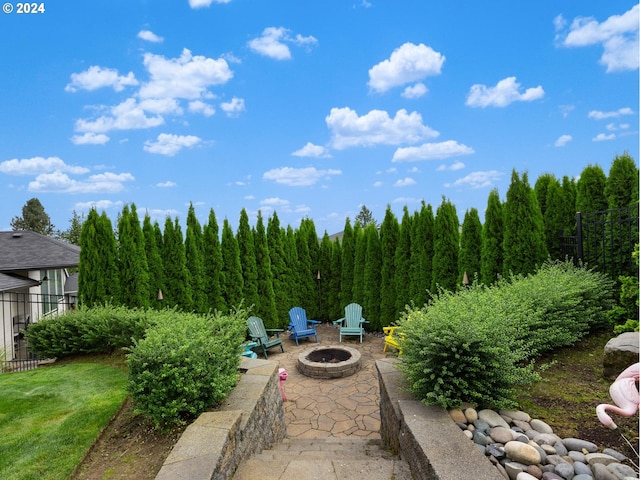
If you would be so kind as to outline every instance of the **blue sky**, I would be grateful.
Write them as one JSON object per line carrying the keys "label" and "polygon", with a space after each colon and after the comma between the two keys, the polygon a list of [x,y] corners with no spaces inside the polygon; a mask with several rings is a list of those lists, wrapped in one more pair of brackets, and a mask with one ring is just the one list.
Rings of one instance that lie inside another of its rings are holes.
{"label": "blue sky", "polygon": [[512,169],[528,172],[532,185],[541,173],[578,176],[586,165],[598,163],[607,173],[614,156],[627,152],[638,162],[638,36],[640,7],[636,1],[491,1],[487,2],[383,0],[264,1],[234,0],[126,0],[94,1],[44,1],[44,13],[17,14],[18,4],[10,1],[13,12],[0,14],[0,230],[7,230],[28,199],[38,197],[57,228],[67,229],[73,210],[83,214],[94,206],[114,219],[125,204],[135,203],[141,215],[147,212],[162,225],[167,215],[185,220],[190,201],[204,224],[212,207],[220,224],[226,217],[236,229],[242,207],[254,222],[259,209],[266,219],[276,210],[282,224],[296,227],[304,216],[313,219],[319,234],[341,231],[347,216],[353,219],[364,203],[381,222],[388,204],[400,218],[404,205],[413,213],[423,200],[437,209],[444,195],[455,204],[460,218],[473,206],[483,215],[490,190],[496,187],[504,200]]}

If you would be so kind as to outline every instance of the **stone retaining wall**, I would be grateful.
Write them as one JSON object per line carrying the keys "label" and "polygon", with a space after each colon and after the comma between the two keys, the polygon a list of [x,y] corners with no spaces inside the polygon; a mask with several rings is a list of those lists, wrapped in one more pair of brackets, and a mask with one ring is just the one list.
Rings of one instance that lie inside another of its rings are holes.
{"label": "stone retaining wall", "polygon": [[282,440],[286,435],[286,428],[283,403],[279,387],[278,364],[263,360],[243,358],[240,367],[244,373],[238,384],[216,411],[206,412],[187,428],[165,461],[155,480],[210,480],[227,479],[231,477],[240,463],[254,454],[271,447]]}
{"label": "stone retaining wall", "polygon": [[407,393],[402,376],[396,367],[397,359],[385,359],[376,361],[380,386],[380,406],[381,426],[380,431],[383,445],[391,450],[409,463],[413,477],[428,480],[457,480],[467,478],[478,480],[504,480],[502,476],[483,454],[476,448],[451,419],[447,411],[441,407],[427,406],[415,400]]}

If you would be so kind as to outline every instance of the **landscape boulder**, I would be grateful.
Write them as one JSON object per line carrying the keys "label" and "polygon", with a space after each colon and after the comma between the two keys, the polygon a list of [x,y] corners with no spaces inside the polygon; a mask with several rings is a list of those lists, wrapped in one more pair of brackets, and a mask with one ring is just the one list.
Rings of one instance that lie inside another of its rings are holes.
{"label": "landscape boulder", "polygon": [[609,380],[614,380],[623,370],[637,362],[639,357],[640,335],[638,332],[626,332],[609,340],[605,346],[603,360],[603,376]]}

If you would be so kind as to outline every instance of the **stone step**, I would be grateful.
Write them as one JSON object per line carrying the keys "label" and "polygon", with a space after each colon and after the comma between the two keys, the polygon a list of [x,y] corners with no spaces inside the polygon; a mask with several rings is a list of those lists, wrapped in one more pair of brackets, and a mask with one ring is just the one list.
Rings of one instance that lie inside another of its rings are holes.
{"label": "stone step", "polygon": [[380,440],[341,438],[332,437],[324,439],[286,439],[272,448],[254,456],[239,466],[233,478],[235,480],[246,480],[258,478],[265,480],[361,480],[365,478],[369,480],[411,480],[412,478],[408,464],[382,448]]}

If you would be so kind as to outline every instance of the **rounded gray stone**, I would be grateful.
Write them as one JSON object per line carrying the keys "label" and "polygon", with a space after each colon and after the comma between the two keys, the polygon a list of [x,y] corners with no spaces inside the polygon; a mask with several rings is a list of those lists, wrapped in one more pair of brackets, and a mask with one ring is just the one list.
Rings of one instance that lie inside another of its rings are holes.
{"label": "rounded gray stone", "polygon": [[609,455],[615,458],[621,462],[628,460],[628,457],[620,452],[616,450],[609,448],[605,448],[601,453]]}
{"label": "rounded gray stone", "polygon": [[626,465],[619,463],[608,464],[607,468],[612,472],[619,478],[637,478],[637,474],[633,468],[628,465]]}
{"label": "rounded gray stone", "polygon": [[556,453],[561,456],[565,456],[569,454],[567,449],[562,442],[557,442],[553,445],[556,450]]}
{"label": "rounded gray stone", "polygon": [[575,473],[572,465],[568,463],[561,463],[555,466],[555,472],[563,478],[567,480],[571,480],[575,475]]}
{"label": "rounded gray stone", "polygon": [[579,461],[575,461],[573,465],[574,472],[578,475],[579,474],[586,474],[591,475],[592,472],[590,467],[584,463]]}
{"label": "rounded gray stone", "polygon": [[533,419],[529,422],[530,424],[532,429],[541,433],[553,434],[553,429],[545,422],[541,420],[537,419]]}
{"label": "rounded gray stone", "polygon": [[593,480],[593,476],[589,474],[579,474],[575,476],[574,475],[573,480]]}
{"label": "rounded gray stone", "polygon": [[479,419],[483,420],[488,423],[490,427],[502,426],[506,428],[510,428],[508,424],[496,411],[489,409],[483,409],[478,412]]}
{"label": "rounded gray stone", "polygon": [[573,451],[573,450],[568,452],[568,456],[575,462],[580,462],[586,464],[586,459],[584,453],[577,451]]}
{"label": "rounded gray stone", "polygon": [[512,441],[514,437],[511,429],[499,426],[492,428],[489,432],[490,436],[495,442],[500,443],[506,444],[507,442]]}
{"label": "rounded gray stone", "polygon": [[593,453],[598,451],[598,447],[594,443],[579,439],[575,438],[566,438],[561,441],[568,450],[582,451],[584,448],[588,453]]}
{"label": "rounded gray stone", "polygon": [[526,465],[537,464],[541,463],[541,455],[535,448],[527,444],[515,441],[511,441],[506,444],[504,448],[508,457],[515,461]]}

